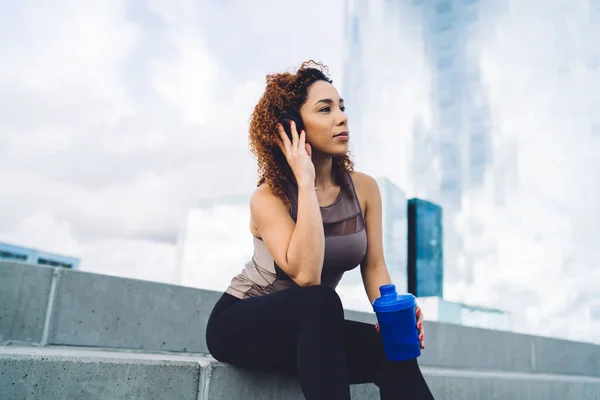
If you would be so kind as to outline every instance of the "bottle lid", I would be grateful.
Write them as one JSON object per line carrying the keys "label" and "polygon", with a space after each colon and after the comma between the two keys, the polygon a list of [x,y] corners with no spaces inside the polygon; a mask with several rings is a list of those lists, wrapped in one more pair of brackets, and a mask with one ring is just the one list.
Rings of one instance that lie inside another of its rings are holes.
{"label": "bottle lid", "polygon": [[415,297],[411,293],[397,294],[394,283],[380,286],[381,297],[375,300],[373,304],[373,308],[375,312],[392,312],[414,307],[416,303]]}

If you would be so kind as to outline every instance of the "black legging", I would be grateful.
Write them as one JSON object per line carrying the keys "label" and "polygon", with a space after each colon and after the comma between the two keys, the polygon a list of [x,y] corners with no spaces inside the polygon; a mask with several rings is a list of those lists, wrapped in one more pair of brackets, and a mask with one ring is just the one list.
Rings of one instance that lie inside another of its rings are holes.
{"label": "black legging", "polygon": [[242,300],[225,293],[214,307],[207,325],[206,338],[209,351],[215,359],[243,368],[255,371],[290,371],[297,374],[305,399],[349,400],[350,396],[349,384],[362,383],[374,383],[379,387],[381,400],[429,400],[433,397],[423,377],[416,360],[397,362],[388,361],[384,354],[381,336],[372,324],[345,320],[341,301],[335,290],[326,286],[292,287],[276,293]]}

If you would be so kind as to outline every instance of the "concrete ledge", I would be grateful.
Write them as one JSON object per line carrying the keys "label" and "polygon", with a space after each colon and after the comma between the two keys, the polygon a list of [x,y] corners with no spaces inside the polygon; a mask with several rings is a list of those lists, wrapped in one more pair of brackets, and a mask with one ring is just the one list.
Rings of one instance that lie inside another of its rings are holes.
{"label": "concrete ledge", "polygon": [[[534,366],[531,358],[532,336],[448,324],[425,321],[424,326],[426,334],[426,348],[419,359],[420,364],[444,367],[504,370],[511,371],[534,372]],[[346,318],[375,324],[376,320],[375,314],[345,310]],[[562,371],[551,371],[559,373]]]}
{"label": "concrete ledge", "polygon": [[589,375],[600,376],[600,346],[592,344],[540,337],[532,337],[532,360],[535,371],[541,371],[551,373],[559,373],[579,375]]}
{"label": "concrete ledge", "polygon": [[123,357],[74,351],[62,350],[66,355],[47,355],[43,352],[27,350],[22,351],[14,350],[9,353],[0,348],[0,388],[2,388],[2,399],[10,400],[23,399],[74,400],[78,399],[101,400],[132,399],[172,399],[193,400],[197,399],[200,364],[196,362],[174,361],[166,359],[151,359]]}
{"label": "concrete ledge", "polygon": [[[185,352],[206,353],[205,330],[209,314],[222,293],[187,287],[101,275],[78,271],[47,268],[21,264],[0,262],[0,333],[3,337],[0,342],[20,341],[40,344]],[[425,321],[427,348],[420,359],[422,365],[443,367],[600,376],[600,346],[596,345],[446,324]],[[375,314],[345,310],[346,318],[375,324]]]}
{"label": "concrete ledge", "polygon": [[219,297],[220,293],[173,285],[101,275],[70,270],[63,270],[58,281],[50,323],[48,338],[48,344],[90,346],[135,349],[146,349],[191,352],[207,352],[205,341],[205,329],[211,309]]}
{"label": "concrete ledge", "polygon": [[46,317],[51,291],[54,269],[46,267],[30,265],[19,263],[1,262],[0,267],[0,342],[13,341],[32,343],[41,343],[44,331]]}
{"label": "concrete ledge", "polygon": [[[14,347],[0,348],[0,385],[3,389],[3,399],[32,399],[43,398],[48,400],[79,399],[101,400],[130,399],[197,399],[201,400],[260,399],[303,399],[297,380],[274,373],[251,373],[214,361],[211,357],[195,354],[164,354],[133,352],[105,351],[64,347],[23,348]],[[517,399],[540,400],[568,399],[587,400],[600,398],[600,378],[514,372],[484,371],[423,367],[424,374],[437,400],[510,400]],[[378,389],[372,384],[352,386],[352,396],[353,400],[378,398]]]}
{"label": "concrete ledge", "polygon": [[[600,398],[600,378],[574,377],[560,375],[552,375],[525,373],[511,373],[496,371],[478,371],[429,367],[421,367],[427,382],[435,398],[441,400],[512,400],[516,399],[539,400],[567,399],[588,400]],[[295,380],[284,378],[275,374],[261,374],[251,373],[220,363],[212,363],[206,367],[212,370],[206,375],[210,377],[206,399],[221,400],[242,398],[275,400],[286,399],[303,400],[299,386]],[[364,384],[351,386],[352,399],[379,399],[379,390],[374,384]]]}

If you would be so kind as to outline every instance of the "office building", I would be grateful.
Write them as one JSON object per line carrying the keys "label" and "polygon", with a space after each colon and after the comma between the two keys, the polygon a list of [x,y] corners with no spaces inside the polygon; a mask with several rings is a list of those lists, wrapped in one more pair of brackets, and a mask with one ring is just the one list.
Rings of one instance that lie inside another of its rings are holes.
{"label": "office building", "polygon": [[[461,1],[439,0],[386,1],[382,0],[347,0],[345,4],[345,35],[344,96],[348,104],[357,164],[361,170],[387,176],[399,184],[412,196],[429,199],[444,207],[444,242],[446,277],[449,281],[474,284],[475,270],[481,257],[492,261],[495,252],[493,232],[481,231],[487,225],[469,211],[475,207],[487,209],[489,196],[480,194],[482,190],[489,191],[494,186],[491,112],[487,93],[483,83],[478,49],[474,44],[480,23],[481,2],[477,0]],[[495,192],[498,198],[503,198],[510,187],[502,187],[502,193]],[[478,245],[483,235],[485,245]],[[506,184],[507,179],[495,179]]]}
{"label": "office building", "polygon": [[407,265],[407,201],[405,192],[387,178],[379,178],[377,180],[381,195],[382,203],[382,231],[384,254],[387,267],[392,281],[395,285],[398,292],[408,292]]}
{"label": "office building", "polygon": [[35,249],[18,246],[6,243],[0,243],[0,260],[7,261],[13,261],[25,263],[34,264],[51,267],[57,267],[73,269],[79,269],[80,260],[76,258],[52,253]]}
{"label": "office building", "polygon": [[453,324],[469,326],[490,329],[509,331],[513,331],[513,324],[512,315],[505,311],[497,309],[477,306],[456,302],[447,301],[439,297],[419,297],[417,301],[422,310],[427,320]]}
{"label": "office building", "polygon": [[443,297],[444,270],[443,265],[443,244],[442,207],[422,199],[413,198],[408,201],[408,291],[418,297],[426,297],[430,296]]}
{"label": "office building", "polygon": [[249,206],[250,194],[246,195],[230,196],[200,201],[197,207],[188,210],[178,234],[177,247],[176,275],[175,281],[181,285],[217,291],[224,291],[235,274],[239,273],[253,253],[252,238],[249,228],[250,218],[250,211]]}

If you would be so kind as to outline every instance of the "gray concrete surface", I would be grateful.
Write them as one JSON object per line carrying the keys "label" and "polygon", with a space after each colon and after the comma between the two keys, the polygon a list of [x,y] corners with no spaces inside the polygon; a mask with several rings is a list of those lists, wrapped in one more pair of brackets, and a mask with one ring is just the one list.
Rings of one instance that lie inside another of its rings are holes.
{"label": "gray concrete surface", "polygon": [[[69,270],[58,270],[52,282],[52,268],[0,262],[0,334],[6,340],[39,343],[43,335],[46,306],[50,304],[51,312],[45,327],[47,344],[95,347],[206,353],[205,332],[206,322],[214,304],[221,294],[216,292],[152,282],[121,278]],[[425,322],[427,347],[420,359],[422,365],[443,367],[600,376],[600,346],[589,344],[431,322]],[[375,314],[345,310],[347,318],[375,324]]]}
{"label": "gray concrete surface", "polygon": [[426,342],[426,348],[420,359],[420,363],[444,367],[451,367],[481,369],[490,369],[527,372],[533,370],[531,359],[531,337],[505,332],[480,329],[448,324],[425,322],[424,326],[427,337]]}
{"label": "gray concrete surface", "polygon": [[587,343],[583,343],[557,339],[540,337],[532,337],[532,360],[535,371],[554,373],[559,373],[581,375],[589,375],[600,376],[600,346]]}
{"label": "gray concrete surface", "polygon": [[166,356],[162,359],[153,359],[115,355],[103,355],[99,352],[85,352],[78,350],[71,352],[62,348],[63,355],[44,355],[44,347],[21,352],[13,350],[9,352],[0,350],[0,399],[5,400],[112,400],[125,399],[129,400],[170,399],[197,400],[199,372],[202,365],[198,362],[169,360]]}
{"label": "gray concrete surface", "polygon": [[[424,326],[426,338],[426,347],[420,358],[420,364],[444,367],[491,369],[513,371],[533,371],[533,365],[531,357],[532,336],[516,334],[508,332],[496,331],[435,322],[425,321]],[[375,324],[376,318],[374,314],[345,310],[345,318]]]}
{"label": "gray concrete surface", "polygon": [[[274,373],[250,373],[213,360],[207,356],[196,354],[155,353],[58,347],[11,347],[0,347],[0,384],[3,400],[30,399],[60,400],[69,399],[109,400],[128,399],[197,399],[202,400],[263,399],[282,400],[286,399],[303,400],[297,380]],[[522,372],[480,371],[471,370],[423,367],[423,372],[437,400],[512,400],[516,399],[539,400],[569,399],[591,400],[600,398],[600,378],[527,373]],[[352,400],[378,399],[378,389],[372,384],[352,386]]]}
{"label": "gray concrete surface", "polygon": [[219,293],[166,284],[87,273],[79,271],[65,270],[61,275],[57,286],[48,335],[48,344],[70,345],[196,352],[206,352],[205,329],[210,311],[220,295]]}
{"label": "gray concrete surface", "polygon": [[54,269],[38,266],[34,266],[17,263],[3,262],[0,266],[0,342],[14,341],[34,343],[40,343],[42,339],[53,277]]}
{"label": "gray concrete surface", "polygon": [[[450,369],[431,367],[422,367],[423,372],[435,398],[439,400],[512,400],[516,399],[539,400],[569,399],[578,400],[600,399],[600,378],[578,377],[524,373],[515,373],[495,371],[476,371],[460,369]],[[212,400],[241,399],[265,399],[272,400],[287,399],[302,400],[298,383],[293,379],[286,379],[274,374],[261,374],[251,373],[220,363],[215,363],[205,367],[213,371],[208,372],[204,371],[205,376],[210,376],[209,384],[205,386],[205,398]],[[351,386],[352,399],[379,399],[377,387],[371,383]]]}

